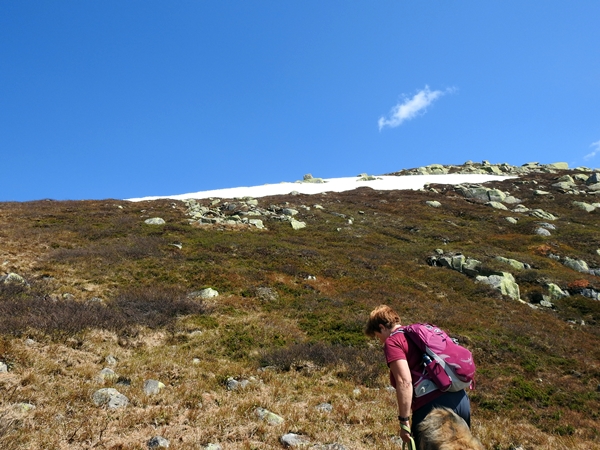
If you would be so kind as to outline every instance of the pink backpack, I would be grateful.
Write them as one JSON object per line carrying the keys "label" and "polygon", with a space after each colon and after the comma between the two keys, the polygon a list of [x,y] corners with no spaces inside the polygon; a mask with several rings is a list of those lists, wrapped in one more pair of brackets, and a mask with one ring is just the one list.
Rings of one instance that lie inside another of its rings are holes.
{"label": "pink backpack", "polygon": [[475,366],[471,352],[457,343],[457,341],[449,337],[447,333],[434,325],[426,323],[417,323],[402,328],[401,332],[418,346],[423,353],[423,371],[419,379],[413,381],[415,397],[419,397],[437,389],[446,392],[456,392],[473,386],[474,382]]}

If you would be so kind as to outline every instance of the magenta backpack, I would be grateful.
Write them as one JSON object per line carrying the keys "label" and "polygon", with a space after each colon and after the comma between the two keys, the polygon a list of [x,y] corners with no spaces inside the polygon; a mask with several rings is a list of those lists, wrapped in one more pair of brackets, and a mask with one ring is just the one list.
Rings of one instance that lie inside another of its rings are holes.
{"label": "magenta backpack", "polygon": [[474,382],[475,366],[471,352],[457,343],[454,339],[450,338],[446,332],[434,325],[426,323],[417,323],[402,328],[401,330],[423,353],[423,372],[420,378],[413,383],[415,396],[419,397],[437,389],[446,392],[456,392],[471,387]]}

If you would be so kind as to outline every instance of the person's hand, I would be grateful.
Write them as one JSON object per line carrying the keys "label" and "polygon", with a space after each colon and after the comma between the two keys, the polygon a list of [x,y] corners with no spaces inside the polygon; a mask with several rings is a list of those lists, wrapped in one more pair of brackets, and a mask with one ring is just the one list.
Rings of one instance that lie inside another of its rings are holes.
{"label": "person's hand", "polygon": [[401,422],[400,438],[401,438],[403,442],[408,443],[410,442],[411,437],[411,433],[404,428],[404,426],[410,429],[410,424],[407,422]]}

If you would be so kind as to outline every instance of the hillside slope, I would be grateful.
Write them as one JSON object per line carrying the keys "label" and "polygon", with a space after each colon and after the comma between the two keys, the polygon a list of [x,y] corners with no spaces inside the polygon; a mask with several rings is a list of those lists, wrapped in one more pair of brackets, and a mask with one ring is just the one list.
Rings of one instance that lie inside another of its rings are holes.
{"label": "hillside slope", "polygon": [[[388,391],[386,369],[379,346],[361,333],[369,310],[384,302],[399,310],[404,322],[428,321],[445,328],[473,351],[478,366],[477,387],[471,394],[475,432],[488,449],[600,449],[600,265],[599,192],[593,173],[583,170],[545,170],[519,174],[518,178],[475,186],[430,185],[421,191],[377,191],[364,187],[349,192],[265,197],[258,199],[155,200],[136,203],[116,200],[64,202],[48,201],[0,204],[0,251],[3,276],[0,283],[0,375],[0,447],[6,449],[144,448],[153,436],[163,436],[176,448],[262,449],[282,447],[279,437],[289,432],[300,434],[315,448],[397,449],[394,395]],[[100,388],[114,388],[127,397],[128,405],[117,409],[95,404],[92,396]],[[269,423],[261,407],[284,418],[282,423]],[[149,379],[165,385],[150,395],[144,389]],[[165,224],[146,224],[145,220],[160,217]],[[490,283],[502,284],[505,295]]]}

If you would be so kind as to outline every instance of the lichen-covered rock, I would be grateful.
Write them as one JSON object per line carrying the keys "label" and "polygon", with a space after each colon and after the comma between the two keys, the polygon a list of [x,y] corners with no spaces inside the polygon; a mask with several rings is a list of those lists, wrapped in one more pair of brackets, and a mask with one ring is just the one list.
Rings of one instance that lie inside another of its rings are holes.
{"label": "lichen-covered rock", "polygon": [[587,212],[591,212],[595,210],[597,208],[596,207],[590,204],[583,202],[575,201],[574,200],[573,205]]}
{"label": "lichen-covered rock", "polygon": [[283,423],[284,419],[280,416],[262,407],[255,408],[255,413],[259,419],[266,421],[269,425],[278,425]]}
{"label": "lichen-covered rock", "polygon": [[143,389],[146,395],[155,395],[159,393],[165,386],[163,383],[157,380],[149,379],[144,382],[144,384]]}
{"label": "lichen-covered rock", "polygon": [[290,222],[291,225],[294,230],[298,230],[306,227],[306,223],[304,222],[293,219],[291,219]]}
{"label": "lichen-covered rock", "polygon": [[477,276],[476,279],[477,281],[485,283],[500,291],[504,295],[508,296],[516,300],[520,300],[520,292],[519,287],[511,273],[504,272],[500,275],[491,275],[487,277],[485,276]]}
{"label": "lichen-covered rock", "polygon": [[487,206],[489,206],[496,209],[503,210],[508,210],[508,208],[503,204],[499,202],[493,201],[491,201],[484,204]]}
{"label": "lichen-covered rock", "polygon": [[97,390],[93,395],[92,399],[96,406],[103,406],[105,405],[109,408],[119,408],[126,407],[129,402],[128,398],[113,388],[105,388]]}
{"label": "lichen-covered rock", "polygon": [[589,273],[589,267],[587,263],[583,260],[579,260],[570,258],[566,256],[563,262],[565,266],[570,268],[578,272],[585,273]]}

